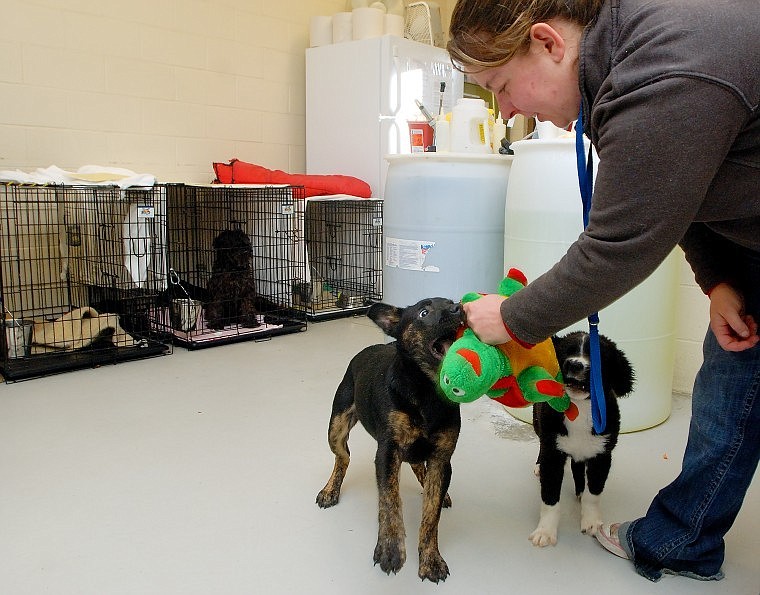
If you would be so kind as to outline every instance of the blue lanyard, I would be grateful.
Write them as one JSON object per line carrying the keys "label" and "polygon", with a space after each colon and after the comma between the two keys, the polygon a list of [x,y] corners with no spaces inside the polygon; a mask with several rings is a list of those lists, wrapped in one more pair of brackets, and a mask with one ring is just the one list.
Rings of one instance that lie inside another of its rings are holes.
{"label": "blue lanyard", "polygon": [[[593,427],[597,434],[602,433],[606,427],[606,405],[601,375],[601,359],[598,327],[599,321],[598,313],[596,312],[588,316],[590,343],[591,366],[590,375],[590,391]],[[591,148],[586,158],[583,136],[583,108],[581,104],[576,125],[576,153],[579,184],[583,207],[583,217],[584,229],[588,226],[589,214],[591,206],[593,190],[593,165]]]}

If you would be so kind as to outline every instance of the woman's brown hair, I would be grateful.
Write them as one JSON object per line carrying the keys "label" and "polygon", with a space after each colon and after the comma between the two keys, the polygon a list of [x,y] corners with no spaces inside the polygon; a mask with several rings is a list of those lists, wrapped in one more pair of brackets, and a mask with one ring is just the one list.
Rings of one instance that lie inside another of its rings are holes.
{"label": "woman's brown hair", "polygon": [[505,63],[529,45],[531,25],[557,17],[561,17],[585,26],[595,19],[604,0],[458,0],[452,14],[450,29],[450,38],[447,49],[456,68],[470,72],[474,70],[498,66]]}

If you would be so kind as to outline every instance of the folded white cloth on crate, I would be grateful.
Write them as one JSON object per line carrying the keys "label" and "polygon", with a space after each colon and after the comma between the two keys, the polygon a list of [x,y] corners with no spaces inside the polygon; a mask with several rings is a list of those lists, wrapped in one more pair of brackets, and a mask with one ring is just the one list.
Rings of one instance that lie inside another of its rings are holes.
{"label": "folded white cloth on crate", "polygon": [[17,170],[10,170],[0,171],[0,181],[30,184],[98,185],[115,185],[123,189],[134,186],[153,186],[156,181],[152,174],[140,174],[127,169],[94,165],[86,165],[81,167],[75,172],[69,172],[54,165],[47,168],[37,168],[34,172],[28,173]]}

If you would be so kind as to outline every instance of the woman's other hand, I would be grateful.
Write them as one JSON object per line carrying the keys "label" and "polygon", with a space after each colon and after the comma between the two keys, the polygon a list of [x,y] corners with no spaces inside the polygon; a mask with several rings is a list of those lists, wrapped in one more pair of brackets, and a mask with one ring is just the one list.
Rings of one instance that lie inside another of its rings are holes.
{"label": "woman's other hand", "polygon": [[732,287],[725,283],[720,283],[710,291],[710,326],[720,346],[727,351],[743,351],[757,345],[760,340],[757,323],[752,316],[744,314],[744,304],[741,295]]}

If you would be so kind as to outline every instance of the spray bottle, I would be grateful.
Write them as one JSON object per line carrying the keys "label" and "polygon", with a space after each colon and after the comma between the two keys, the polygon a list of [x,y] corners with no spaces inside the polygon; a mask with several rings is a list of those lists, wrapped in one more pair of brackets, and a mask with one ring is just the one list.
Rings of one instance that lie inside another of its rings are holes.
{"label": "spray bottle", "polygon": [[436,119],[435,136],[435,140],[436,152],[449,152],[450,148],[450,123],[446,116],[442,107]]}
{"label": "spray bottle", "polygon": [[498,155],[501,144],[501,140],[505,138],[507,134],[507,128],[506,124],[502,118],[501,112],[499,112],[493,127],[492,142],[492,152]]}
{"label": "spray bottle", "polygon": [[444,112],[443,103],[445,89],[446,85],[446,81],[440,81],[440,87],[439,106],[438,113],[435,124],[435,142],[436,152],[448,152],[450,145],[450,125]]}

